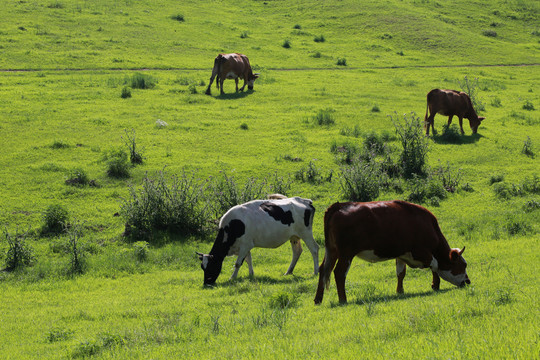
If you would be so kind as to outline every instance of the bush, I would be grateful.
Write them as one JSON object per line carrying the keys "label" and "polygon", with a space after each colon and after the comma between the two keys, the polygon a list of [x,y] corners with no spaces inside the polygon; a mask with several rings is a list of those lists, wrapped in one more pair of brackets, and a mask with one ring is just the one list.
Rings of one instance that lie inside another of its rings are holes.
{"label": "bush", "polygon": [[321,36],[316,36],[314,39],[315,42],[325,42],[325,39],[323,35],[319,35]]}
{"label": "bush", "polygon": [[319,125],[322,126],[330,126],[335,124],[335,119],[333,114],[335,110],[331,108],[327,108],[325,109],[320,109],[317,114],[313,117],[314,122]]}
{"label": "bush", "polygon": [[248,32],[245,31],[240,34],[240,38],[244,39],[247,38],[248,38],[249,34],[248,36]]}
{"label": "bush", "polygon": [[185,20],[184,15],[182,14],[177,14],[170,17],[172,18],[170,19],[175,20],[179,22],[184,22]]}
{"label": "bush", "polygon": [[523,188],[520,185],[516,184],[511,184],[504,182],[498,182],[493,185],[493,189],[495,193],[499,198],[506,199],[510,199],[511,197],[520,196],[524,194]]}
{"label": "bush", "polygon": [[80,225],[76,223],[74,226],[69,229],[68,234],[68,242],[67,247],[69,250],[69,257],[70,255],[69,263],[67,271],[69,275],[79,275],[84,273],[86,269],[86,258],[79,241],[81,234],[81,230]]}
{"label": "bush", "polygon": [[381,155],[385,153],[386,153],[386,149],[385,142],[382,136],[373,131],[370,131],[365,137],[363,144],[365,149],[374,153],[374,154]]}
{"label": "bush", "polygon": [[338,58],[337,63],[338,66],[347,66],[347,60],[344,58]]}
{"label": "bush", "polygon": [[125,129],[126,138],[122,137],[127,148],[129,153],[130,162],[133,164],[142,164],[143,162],[143,157],[141,152],[137,150],[135,135],[135,131],[133,128],[131,134],[129,133],[127,129]]}
{"label": "bush", "polygon": [[492,185],[495,183],[501,182],[503,181],[505,176],[501,173],[496,173],[498,174],[493,174],[491,175],[489,180],[489,184]]}
{"label": "bush", "polygon": [[127,86],[122,87],[121,98],[125,99],[127,98],[131,98],[132,96],[131,92],[131,88]]}
{"label": "bush", "polygon": [[193,176],[189,177],[184,173],[179,177],[175,176],[167,177],[163,172],[159,172],[155,178],[150,178],[146,174],[142,181],[142,186],[138,189],[129,187],[129,198],[122,203],[120,212],[126,221],[126,231],[124,235],[137,240],[143,239],[150,241],[155,240],[153,235],[154,231],[167,231],[176,233],[183,236],[194,235],[204,235],[207,230],[207,210],[201,203],[203,196],[203,187],[195,181]]}
{"label": "bush", "polygon": [[335,140],[331,146],[330,151],[335,154],[337,162],[343,164],[351,164],[355,157],[360,153],[360,149],[355,143],[346,142],[339,146]]}
{"label": "bush", "polygon": [[535,154],[533,148],[532,142],[529,136],[527,136],[527,140],[524,141],[524,144],[522,149],[521,152],[527,156],[534,158]]}
{"label": "bush", "polygon": [[64,182],[68,185],[77,186],[83,186],[87,185],[91,182],[90,181],[87,174],[86,173],[83,169],[77,168],[78,169],[73,169],[68,172],[66,181]]}
{"label": "bush", "polygon": [[139,73],[135,73],[131,78],[126,81],[130,86],[131,88],[136,89],[151,89],[155,87],[157,81],[152,77],[148,75]]}
{"label": "bush", "polygon": [[310,161],[307,166],[300,169],[295,173],[295,178],[300,181],[309,183],[314,184],[320,184],[325,181],[330,182],[333,174],[331,170],[326,179],[322,174],[322,169],[318,168],[313,161]]}
{"label": "bush", "polygon": [[455,171],[451,168],[449,162],[445,167],[441,165],[436,169],[434,170],[433,174],[441,181],[444,188],[447,192],[454,193],[459,188],[459,184],[461,180],[461,173],[459,169]]}
{"label": "bush", "polygon": [[212,178],[209,182],[208,186],[209,192],[209,197],[211,200],[208,205],[212,210],[217,219],[232,207],[249,201],[262,198],[266,196],[266,182],[264,181],[259,182],[256,178],[248,178],[242,187],[233,176],[229,176],[222,172],[220,177]]}
{"label": "bush", "polygon": [[531,102],[527,100],[525,104],[521,107],[525,110],[529,110],[530,111],[535,110],[534,106]]}
{"label": "bush", "polygon": [[535,199],[527,201],[524,205],[523,208],[525,212],[531,212],[540,209],[540,201],[534,200]]}
{"label": "bush", "polygon": [[33,265],[35,259],[33,250],[30,246],[26,244],[26,234],[20,234],[11,235],[6,229],[4,232],[4,236],[7,241],[8,245],[8,250],[6,254],[5,271],[13,271],[24,267]]}
{"label": "bush", "polygon": [[45,235],[52,234],[52,235],[57,234],[64,232],[68,225],[69,218],[69,214],[67,209],[63,206],[58,204],[54,204],[49,206],[46,210],[43,215],[43,221],[44,223],[41,229],[41,233]]}
{"label": "bush", "polygon": [[69,148],[70,146],[69,144],[62,140],[55,140],[51,146],[52,149],[60,149]]}
{"label": "bush", "polygon": [[497,37],[497,32],[493,30],[485,30],[481,33],[485,36],[490,37]]}
{"label": "bush", "polygon": [[123,150],[119,148],[114,149],[110,149],[104,154],[103,158],[106,163],[107,167],[107,175],[114,178],[127,178],[130,176],[129,169],[130,171],[130,166],[128,162],[128,154]]}
{"label": "bush", "polygon": [[380,109],[378,105],[374,105],[371,110],[371,112],[380,112]]}
{"label": "bush", "polygon": [[380,190],[386,181],[386,175],[381,170],[380,166],[376,163],[372,161],[364,161],[358,160],[352,164],[352,166],[342,168],[341,180],[340,184],[343,192],[343,197],[350,201],[370,201],[374,200],[379,196]]}
{"label": "bush", "polygon": [[429,176],[426,178],[415,176],[411,181],[411,192],[407,199],[409,201],[417,203],[422,203],[426,201],[429,201],[431,205],[438,206],[440,200],[445,199],[447,195],[446,190],[441,180],[431,176]]}
{"label": "bush", "polygon": [[144,241],[138,241],[133,244],[133,246],[135,257],[139,262],[143,262],[147,260],[148,258],[149,246],[148,242]]}
{"label": "bush", "polygon": [[283,48],[287,48],[287,49],[291,47],[291,42],[287,39],[283,42],[282,46]]}
{"label": "bush", "polygon": [[390,116],[394,124],[395,128],[403,149],[400,158],[400,162],[402,169],[403,176],[409,179],[416,175],[425,175],[425,166],[427,158],[428,148],[427,140],[423,133],[423,125],[419,118],[413,113],[411,113],[410,118],[405,113],[402,125],[398,120],[397,112],[395,114],[395,120],[393,115]]}

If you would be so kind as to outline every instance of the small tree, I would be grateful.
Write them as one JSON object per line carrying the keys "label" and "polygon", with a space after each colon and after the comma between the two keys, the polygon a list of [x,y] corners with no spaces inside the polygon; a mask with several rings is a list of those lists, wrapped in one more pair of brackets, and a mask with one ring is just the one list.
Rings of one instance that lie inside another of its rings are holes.
{"label": "small tree", "polygon": [[32,248],[26,244],[25,240],[26,238],[26,234],[20,234],[11,235],[5,228],[4,232],[4,236],[8,243],[8,250],[6,256],[5,271],[13,271],[20,268],[27,266],[31,266],[35,261],[34,252]]}

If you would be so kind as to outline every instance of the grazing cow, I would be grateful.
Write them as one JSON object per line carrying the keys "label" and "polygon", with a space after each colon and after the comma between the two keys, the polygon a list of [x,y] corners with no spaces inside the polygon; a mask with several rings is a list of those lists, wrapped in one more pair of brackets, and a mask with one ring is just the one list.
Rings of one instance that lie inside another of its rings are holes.
{"label": "grazing cow", "polygon": [[[437,113],[448,116],[448,125],[450,125],[455,114],[458,118],[462,136],[464,133],[462,122],[464,117],[465,118],[469,119],[470,126],[474,135],[477,133],[477,129],[484,117],[480,117],[476,114],[469,96],[465,93],[454,90],[433,89],[427,95],[427,106],[424,124],[426,131],[426,135],[429,136],[429,131],[430,125],[435,134],[434,125],[434,118]],[[428,117],[428,109],[430,114]]]}
{"label": "grazing cow", "polygon": [[318,273],[318,246],[312,235],[312,226],[315,210],[311,200],[296,197],[290,198],[267,200],[256,200],[232,207],[221,219],[217,237],[209,254],[197,253],[201,262],[201,267],[204,271],[204,285],[213,285],[220,274],[224,258],[229,255],[238,255],[231,279],[235,279],[245,258],[249,267],[249,275],[253,277],[253,270],[250,250],[255,247],[264,248],[277,248],[289,239],[291,243],[293,256],[290,266],[285,274],[292,274],[302,250],[300,239],[304,241],[312,254],[314,266],[314,274]]}
{"label": "grazing cow", "polygon": [[243,91],[247,83],[248,89],[253,90],[254,81],[259,77],[259,74],[254,74],[251,67],[248,59],[246,55],[235,53],[230,54],[219,54],[215,59],[210,82],[206,91],[207,96],[212,94],[210,89],[212,84],[217,75],[216,86],[220,89],[220,93],[224,95],[223,86],[224,79],[234,79],[236,84],[236,92],[238,92],[238,79],[244,79],[244,84],[240,90]]}
{"label": "grazing cow", "polygon": [[317,292],[314,300],[316,305],[323,301],[324,287],[328,288],[331,273],[335,266],[334,274],[340,303],[346,303],[345,280],[352,261],[355,256],[370,262],[379,262],[396,258],[396,271],[398,280],[397,293],[403,293],[403,281],[406,271],[406,265],[415,268],[431,268],[433,275],[432,289],[439,290],[440,277],[459,287],[470,283],[466,270],[467,263],[462,256],[463,250],[451,249],[441,231],[434,215],[423,207],[402,201],[383,201],[381,202],[359,202],[335,203],[328,208],[324,217],[325,247],[326,252],[319,270],[320,274]]}

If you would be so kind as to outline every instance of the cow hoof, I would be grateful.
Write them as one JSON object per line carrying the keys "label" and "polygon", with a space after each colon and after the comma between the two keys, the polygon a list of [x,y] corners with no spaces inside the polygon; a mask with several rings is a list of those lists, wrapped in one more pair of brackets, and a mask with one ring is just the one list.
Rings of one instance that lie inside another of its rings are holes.
{"label": "cow hoof", "polygon": [[432,285],[432,289],[435,291],[439,291],[439,286],[436,286]]}

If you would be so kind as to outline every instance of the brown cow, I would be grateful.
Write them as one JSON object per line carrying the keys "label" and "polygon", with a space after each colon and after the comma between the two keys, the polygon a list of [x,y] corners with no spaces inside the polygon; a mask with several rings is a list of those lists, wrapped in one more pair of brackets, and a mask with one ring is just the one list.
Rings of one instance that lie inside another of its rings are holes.
{"label": "brown cow", "polygon": [[220,93],[224,95],[223,88],[223,83],[225,79],[234,79],[236,84],[236,92],[238,92],[238,79],[244,79],[244,84],[240,90],[243,91],[247,83],[248,89],[253,90],[254,81],[259,77],[259,74],[254,74],[251,67],[248,59],[246,55],[235,53],[230,54],[219,54],[215,59],[210,82],[206,91],[207,96],[212,94],[210,89],[212,84],[217,75],[216,84],[217,88],[220,89]]}
{"label": "brown cow", "polygon": [[467,263],[462,256],[463,250],[451,249],[441,231],[434,215],[423,207],[402,201],[383,201],[379,202],[358,202],[336,203],[327,208],[324,218],[325,246],[326,253],[320,267],[318,289],[314,300],[316,305],[322,302],[325,287],[329,287],[330,275],[335,266],[334,274],[340,303],[346,303],[345,280],[352,261],[355,256],[370,262],[379,262],[396,258],[396,271],[398,280],[397,293],[403,293],[403,281],[406,271],[406,265],[415,268],[431,268],[433,275],[432,289],[438,290],[440,285],[440,277],[453,284],[460,287],[470,283],[466,270]]}
{"label": "brown cow", "polygon": [[[458,116],[461,133],[463,136],[464,132],[462,122],[463,118],[469,119],[470,124],[473,134],[477,134],[477,129],[484,117],[480,117],[476,114],[469,96],[465,93],[454,90],[432,89],[427,95],[427,106],[425,120],[426,135],[429,136],[429,131],[430,125],[435,134],[434,125],[434,118],[437,113],[448,116],[448,125],[450,125],[454,115]],[[428,109],[430,114],[428,117]]]}

